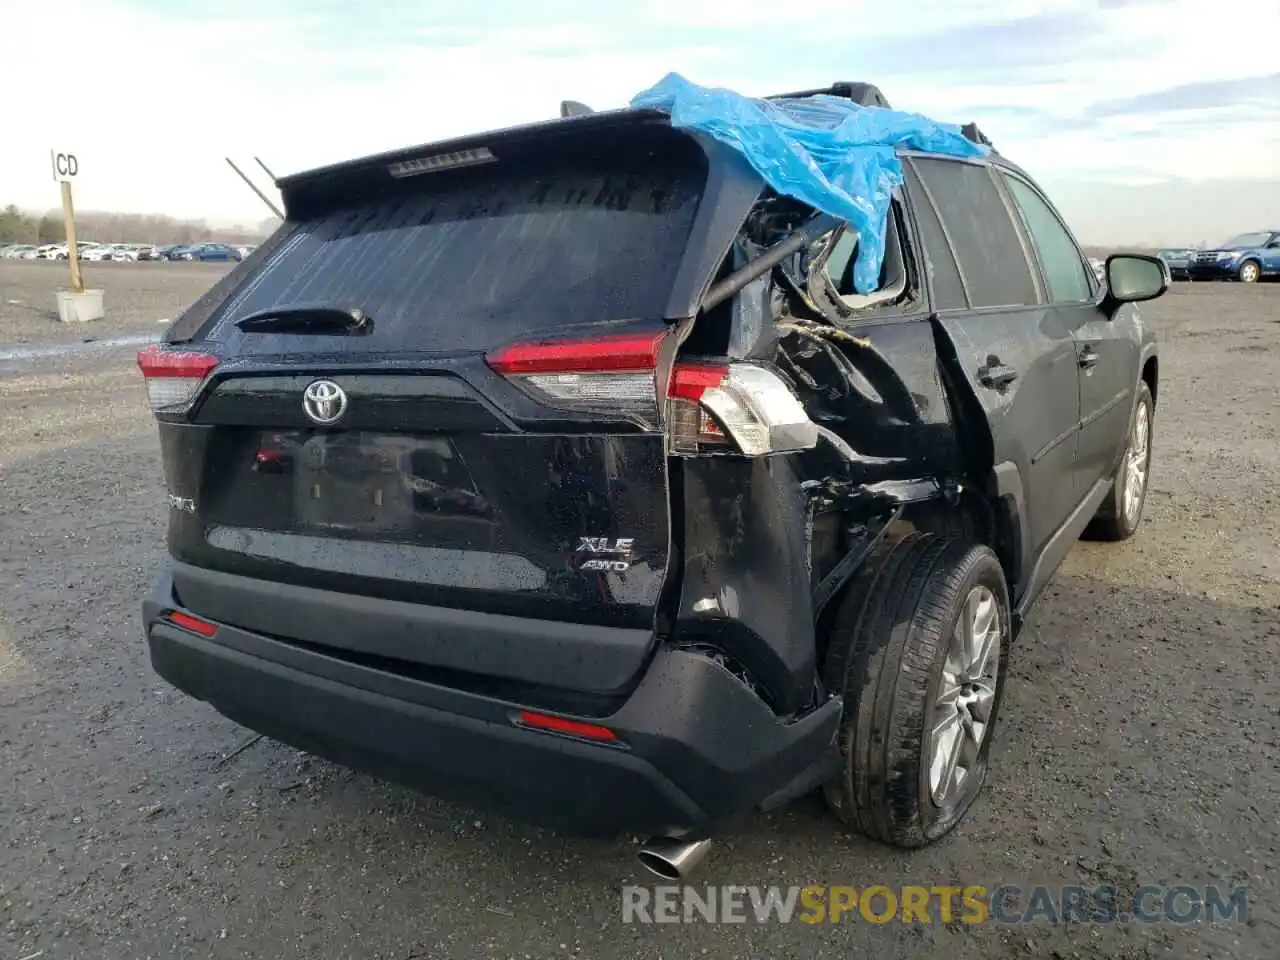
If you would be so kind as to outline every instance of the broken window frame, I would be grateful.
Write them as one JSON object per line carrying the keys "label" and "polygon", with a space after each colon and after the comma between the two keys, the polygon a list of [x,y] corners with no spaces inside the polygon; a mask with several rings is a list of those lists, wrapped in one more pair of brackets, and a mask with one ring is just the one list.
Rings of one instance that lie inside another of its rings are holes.
{"label": "broken window frame", "polygon": [[[843,223],[824,237],[816,253],[806,266],[805,284],[810,297],[836,322],[855,322],[863,316],[873,314],[878,318],[889,312],[888,308],[895,307],[906,313],[915,297],[915,285],[918,274],[911,269],[911,252],[908,240],[907,215],[900,191],[894,190],[888,217],[884,261],[888,282],[871,294],[842,294],[828,268],[828,264],[841,239],[854,232],[849,224]],[[850,257],[855,259],[858,253],[856,245]]]}

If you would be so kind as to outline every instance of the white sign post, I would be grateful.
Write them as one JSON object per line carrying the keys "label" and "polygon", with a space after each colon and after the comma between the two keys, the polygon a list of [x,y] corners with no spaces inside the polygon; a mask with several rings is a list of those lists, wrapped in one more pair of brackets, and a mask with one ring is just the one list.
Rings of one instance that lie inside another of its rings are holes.
{"label": "white sign post", "polygon": [[81,273],[75,229],[75,218],[72,194],[72,183],[80,173],[80,162],[75,152],[55,149],[50,150],[50,157],[53,179],[60,184],[71,285],[71,292],[59,292],[58,299],[60,317],[65,321],[85,321],[104,317],[102,290],[86,291]]}

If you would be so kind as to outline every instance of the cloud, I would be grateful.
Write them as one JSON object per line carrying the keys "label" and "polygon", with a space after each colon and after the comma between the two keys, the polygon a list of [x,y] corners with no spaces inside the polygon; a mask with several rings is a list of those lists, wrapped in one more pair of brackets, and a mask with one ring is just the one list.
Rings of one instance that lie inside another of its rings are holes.
{"label": "cloud", "polygon": [[1272,114],[1280,108],[1280,72],[1262,76],[1187,83],[1132,96],[1102,101],[1093,105],[1089,111],[1093,116],[1104,117],[1152,113],[1164,113],[1221,108],[1255,107]]}
{"label": "cloud", "polygon": [[[1272,62],[1280,15],[1275,0],[1233,0],[1231,17],[1204,17],[1203,0],[1170,0],[1157,6],[1099,0],[916,0],[906,5],[877,0],[812,0],[790,7],[768,0],[613,0],[606,4],[584,0],[385,0],[363,5],[343,0],[224,0],[205,6],[148,0],[0,0],[0,22],[6,30],[6,76],[22,77],[29,88],[5,98],[5,149],[0,152],[0,201],[47,208],[59,202],[47,168],[49,147],[65,145],[80,152],[85,171],[76,188],[80,208],[158,210],[219,221],[259,219],[264,210],[223,161],[260,156],[279,174],[383,150],[554,116],[561,99],[578,99],[597,108],[617,107],[673,69],[697,81],[761,95],[852,79],[877,83],[894,106],[954,122],[977,121],[1002,150],[1036,175],[1080,180],[1175,177],[1201,168],[1223,177],[1276,177],[1275,116],[1266,117],[1261,101],[1276,100],[1275,76],[1241,81],[1239,64]],[[82,68],[75,74],[52,65],[51,53]]]}

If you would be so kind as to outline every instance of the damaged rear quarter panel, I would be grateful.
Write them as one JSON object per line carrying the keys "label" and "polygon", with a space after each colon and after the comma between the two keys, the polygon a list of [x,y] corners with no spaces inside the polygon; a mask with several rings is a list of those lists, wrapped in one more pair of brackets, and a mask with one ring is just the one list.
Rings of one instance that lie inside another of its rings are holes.
{"label": "damaged rear quarter panel", "polygon": [[[820,579],[849,547],[852,533],[901,502],[937,498],[946,481],[963,473],[964,465],[955,412],[941,372],[932,325],[924,314],[851,324],[843,329],[852,336],[821,341],[773,323],[733,325],[757,334],[731,351],[744,359],[768,359],[790,379],[813,420],[836,435],[855,454],[852,460],[825,439],[812,451],[757,459],[717,456],[684,459],[677,468],[683,505],[685,557],[676,632],[682,644],[710,644],[740,664],[781,715],[804,708],[812,695],[819,642],[811,596]],[[840,534],[815,553],[813,502],[808,488],[827,480],[849,494],[835,505]],[[745,304],[761,302],[746,290]]]}

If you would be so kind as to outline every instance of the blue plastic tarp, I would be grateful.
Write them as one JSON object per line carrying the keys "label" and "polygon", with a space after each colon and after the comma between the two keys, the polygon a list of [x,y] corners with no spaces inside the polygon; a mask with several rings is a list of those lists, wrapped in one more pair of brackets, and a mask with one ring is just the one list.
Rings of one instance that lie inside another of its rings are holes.
{"label": "blue plastic tarp", "polygon": [[779,101],[753,99],[725,89],[702,87],[673,72],[632,100],[632,106],[657,109],[670,114],[672,126],[703,133],[737,150],[772,189],[848,222],[860,238],[854,276],[855,290],[863,294],[876,290],[884,256],[887,217],[893,190],[904,180],[897,147],[964,158],[986,155],[988,148],[965,137],[959,126],[937,122],[917,114],[855,104],[849,99],[826,95]]}

